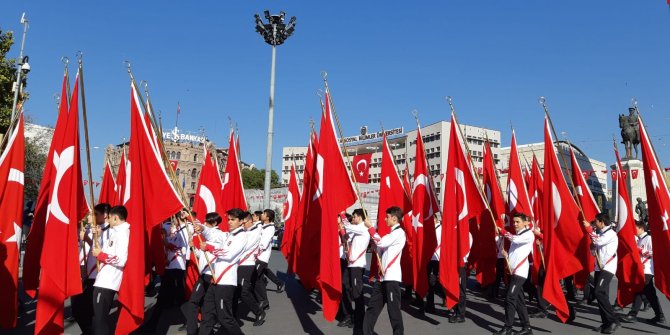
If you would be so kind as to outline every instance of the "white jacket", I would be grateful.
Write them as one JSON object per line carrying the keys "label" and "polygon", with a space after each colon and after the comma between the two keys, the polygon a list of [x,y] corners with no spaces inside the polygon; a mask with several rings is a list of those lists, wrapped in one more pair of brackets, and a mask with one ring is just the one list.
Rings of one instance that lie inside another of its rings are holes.
{"label": "white jacket", "polygon": [[209,243],[205,250],[216,256],[214,267],[215,274],[213,275],[216,285],[226,285],[237,286],[237,270],[240,258],[242,254],[247,241],[247,237],[244,231],[243,227],[239,227],[231,232],[222,232],[222,238],[215,238],[211,241],[206,241]]}
{"label": "white jacket", "polygon": [[618,236],[611,226],[606,226],[601,232],[597,232],[592,229],[589,232],[595,246],[597,254],[602,262],[603,269],[597,260],[595,263],[595,271],[599,271],[603,270],[615,274],[617,269],[617,263],[618,261],[616,252],[618,247]]}
{"label": "white jacket", "polygon": [[406,241],[406,236],[399,223],[392,228],[391,232],[382,237],[378,234],[374,228],[369,228],[368,230],[370,235],[377,245],[377,252],[381,258],[381,263],[384,275],[380,279],[383,281],[394,281],[401,282],[402,278],[402,272],[400,262],[401,255]]}
{"label": "white jacket", "polygon": [[100,262],[100,270],[96,278],[94,286],[108,289],[118,291],[120,287],[123,275],[123,271],[128,257],[128,250],[130,231],[130,227],[129,223],[125,222],[109,229],[109,239],[103,244],[100,254],[96,257]]}
{"label": "white jacket", "polygon": [[503,236],[510,241],[510,245],[508,254],[509,266],[512,270],[512,274],[523,278],[527,278],[529,270],[529,256],[532,251],[535,238],[534,234],[530,229],[526,228],[516,234],[505,231]]}
{"label": "white jacket", "polygon": [[276,230],[274,223],[268,223],[270,224],[265,224],[261,226],[260,240],[259,245],[258,256],[258,260],[263,261],[261,262],[269,263],[269,259],[271,255],[273,238]]}

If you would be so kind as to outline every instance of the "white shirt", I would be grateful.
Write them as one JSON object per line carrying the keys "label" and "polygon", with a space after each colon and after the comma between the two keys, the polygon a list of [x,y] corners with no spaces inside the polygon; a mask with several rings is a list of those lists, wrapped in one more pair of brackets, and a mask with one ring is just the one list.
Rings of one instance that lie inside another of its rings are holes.
{"label": "white shirt", "polygon": [[[209,227],[202,225],[203,229],[200,235],[200,239],[198,239],[198,235],[194,236],[194,240],[197,240],[197,243],[207,243],[208,245],[221,244],[224,242],[225,234],[216,227]],[[216,257],[211,253],[207,251],[203,251],[198,248],[193,248],[198,261],[198,268],[201,274],[206,275],[211,275],[211,271],[210,264],[213,269],[215,262]]]}
{"label": "white shirt", "polygon": [[530,229],[526,228],[516,234],[512,234],[506,231],[505,230],[504,237],[510,241],[510,245],[508,254],[509,266],[511,267],[513,274],[523,278],[527,278],[529,270],[529,263],[528,258],[533,248],[535,237],[533,233]]}
{"label": "white shirt", "polygon": [[617,259],[618,237],[615,231],[610,226],[606,226],[603,230],[598,233],[591,229],[590,235],[596,248],[597,253],[604,269],[602,270],[598,261],[595,262],[595,271],[599,271],[603,270],[615,274],[617,267]]}
{"label": "white shirt", "polygon": [[177,227],[169,223],[165,223],[163,226],[165,233],[166,251],[168,263],[165,269],[178,269],[185,270],[188,257],[190,256],[188,246],[188,236],[192,229],[189,225],[184,226],[184,225]]}
{"label": "white shirt", "polygon": [[240,260],[240,266],[254,266],[257,258],[257,254],[260,243],[261,233],[261,227],[262,223],[256,223],[243,233],[247,236],[246,239],[246,244],[244,248],[242,257]]}
{"label": "white shirt", "polygon": [[368,231],[377,246],[377,252],[381,258],[381,263],[384,275],[379,278],[383,281],[395,281],[400,282],[402,279],[402,272],[400,262],[401,255],[406,241],[406,237],[405,232],[401,229],[400,224],[398,224],[392,228],[391,232],[382,237],[381,238],[374,228],[370,228]]}
{"label": "white shirt", "polygon": [[442,233],[441,235],[442,228],[441,230],[442,225],[438,224],[437,226],[436,224],[436,230],[437,246],[435,250],[431,259],[431,260],[438,261],[439,263],[440,259],[441,237]]}
{"label": "white shirt", "polygon": [[270,224],[265,224],[261,226],[259,247],[258,254],[259,252],[258,259],[263,262],[269,263],[269,259],[271,254],[272,248],[272,242],[276,229],[274,223],[268,223]]}
{"label": "white shirt", "polygon": [[639,236],[635,236],[636,241],[639,252],[644,269],[644,275],[654,275],[653,264],[653,255],[652,240],[650,235],[646,232]]}
{"label": "white shirt", "polygon": [[[95,279],[97,275],[97,264],[96,257],[92,255],[92,250],[91,245],[85,242],[84,245],[84,249],[88,255],[86,259],[86,274],[88,279]],[[99,236],[99,245],[101,248],[104,244],[104,242],[108,240],[110,236],[109,225],[108,223],[104,223],[101,227],[101,233]],[[86,235],[90,241],[94,241],[94,237],[93,232],[91,228],[86,228]]]}
{"label": "white shirt", "polygon": [[214,268],[215,274],[213,275],[216,285],[226,285],[237,286],[237,270],[239,263],[240,257],[242,257],[247,240],[247,234],[245,234],[243,227],[239,227],[231,232],[221,232],[222,236],[216,236],[212,241],[208,241],[207,251],[216,256],[214,263]]}
{"label": "white shirt", "polygon": [[94,286],[113,290],[118,292],[121,284],[124,269],[128,256],[128,250],[130,231],[130,227],[129,223],[125,222],[116,226],[109,228],[109,238],[102,246],[101,252],[97,258],[100,262],[100,271],[97,276]]}
{"label": "white shirt", "polygon": [[365,255],[367,250],[370,239],[370,235],[367,229],[363,223],[355,224],[350,223],[345,217],[341,219],[345,230],[349,237],[349,248],[347,257],[348,261],[348,267],[352,267],[365,268],[367,264]]}

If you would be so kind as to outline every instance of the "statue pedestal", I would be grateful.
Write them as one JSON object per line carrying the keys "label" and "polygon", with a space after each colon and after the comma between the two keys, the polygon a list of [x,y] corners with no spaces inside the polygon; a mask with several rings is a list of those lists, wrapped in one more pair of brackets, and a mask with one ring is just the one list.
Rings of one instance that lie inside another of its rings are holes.
{"label": "statue pedestal", "polygon": [[[645,180],[643,170],[643,163],[641,160],[633,159],[624,159],[621,163],[628,190],[631,207],[635,220],[639,219],[637,214],[635,212],[635,207],[637,204],[636,200],[638,197],[645,201],[647,200],[646,195]],[[612,188],[612,208],[615,207],[614,203],[617,192],[616,187],[616,183],[613,183]],[[610,167],[613,171],[617,168],[616,163]]]}

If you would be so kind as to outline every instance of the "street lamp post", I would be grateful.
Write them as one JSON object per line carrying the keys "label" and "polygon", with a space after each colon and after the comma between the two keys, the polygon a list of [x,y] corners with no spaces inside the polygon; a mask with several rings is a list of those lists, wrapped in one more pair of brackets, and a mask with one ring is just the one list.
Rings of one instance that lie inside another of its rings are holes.
{"label": "street lamp post", "polygon": [[25,71],[26,75],[30,70],[30,67],[28,63],[28,57],[23,55],[24,48],[25,42],[28,26],[28,21],[25,16],[25,13],[23,13],[20,23],[24,25],[24,29],[22,37],[22,41],[18,60],[17,67],[17,79],[14,88],[14,95],[12,107],[11,121],[16,117],[18,99],[21,88],[22,81],[21,80],[21,76]]}
{"label": "street lamp post", "polygon": [[272,152],[273,130],[274,100],[275,69],[276,59],[276,47],[284,43],[286,39],[291,36],[295,29],[296,16],[292,16],[288,24],[284,24],[285,12],[281,11],[279,15],[270,15],[270,11],[266,10],[264,12],[265,17],[269,23],[264,23],[258,14],[255,14],[256,30],[263,38],[265,42],[272,46],[272,61],[271,68],[270,89],[267,144],[264,189],[264,208],[270,208],[270,197]]}

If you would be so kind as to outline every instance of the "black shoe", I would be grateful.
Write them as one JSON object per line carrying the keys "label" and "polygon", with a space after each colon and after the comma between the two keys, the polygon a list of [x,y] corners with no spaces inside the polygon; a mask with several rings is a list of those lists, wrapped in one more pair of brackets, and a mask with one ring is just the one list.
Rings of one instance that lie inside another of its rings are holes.
{"label": "black shoe", "polygon": [[546,318],[548,314],[547,312],[543,311],[539,311],[535,313],[534,313],[528,316],[531,318]]}
{"label": "black shoe", "polygon": [[285,283],[284,282],[280,282],[277,286],[276,292],[278,293],[282,293],[283,292],[285,287]]}
{"label": "black shoe", "polygon": [[637,316],[632,314],[629,314],[625,316],[620,318],[623,322],[629,323],[633,323],[637,321]]}
{"label": "black shoe", "polygon": [[345,318],[336,325],[339,327],[353,327],[353,323],[351,318],[347,317]]}
{"label": "black shoe", "polygon": [[263,325],[265,321],[266,315],[267,314],[263,311],[261,311],[261,314],[257,316],[255,322],[254,320],[253,326],[256,327]]}
{"label": "black shoe", "polygon": [[184,324],[178,328],[178,331],[186,331],[187,327],[187,326],[188,325]]}
{"label": "black shoe", "polygon": [[531,328],[529,327],[531,326],[524,326],[519,332],[515,331],[511,334],[516,335],[532,335],[533,333]]}
{"label": "black shoe", "polygon": [[602,332],[602,330],[606,327],[603,325],[599,325],[601,326],[595,327],[591,330],[593,331],[596,332],[600,332],[598,333]]}
{"label": "black shoe", "polygon": [[665,318],[663,314],[659,314],[661,315],[657,315],[653,318],[647,320],[647,322],[652,324],[659,323],[665,323]]}
{"label": "black shoe", "polygon": [[449,318],[448,322],[451,323],[464,323],[465,321],[465,320],[464,316],[453,316]]}
{"label": "black shoe", "polygon": [[620,327],[620,324],[615,322],[616,323],[612,323],[606,327],[602,329],[602,333],[605,334],[613,334],[616,330],[616,329]]}
{"label": "black shoe", "polygon": [[268,301],[261,301],[259,304],[260,309],[263,310],[268,310],[270,308],[269,303]]}
{"label": "black shoe", "polygon": [[513,333],[513,331],[511,327],[506,327],[506,326],[504,327],[498,331],[491,333],[494,335],[512,335]]}

